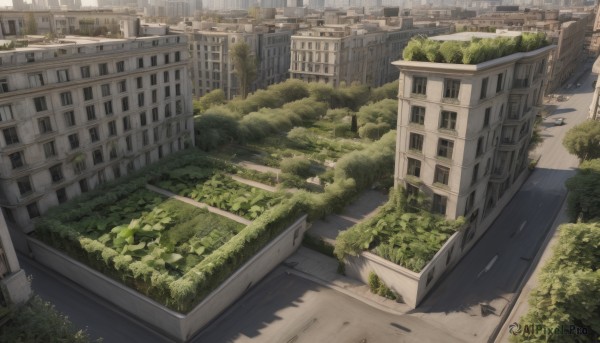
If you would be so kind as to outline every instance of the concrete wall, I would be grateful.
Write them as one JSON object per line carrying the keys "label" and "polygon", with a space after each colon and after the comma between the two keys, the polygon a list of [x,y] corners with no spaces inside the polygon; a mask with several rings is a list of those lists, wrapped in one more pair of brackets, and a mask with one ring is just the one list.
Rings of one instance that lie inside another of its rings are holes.
{"label": "concrete wall", "polygon": [[[478,225],[472,227],[474,231],[466,231],[462,230],[453,234],[420,273],[416,273],[369,252],[362,252],[358,257],[347,256],[345,261],[346,265],[345,270],[347,275],[368,284],[368,277],[371,271],[375,272],[384,283],[402,297],[404,302],[415,309],[436,283],[442,279],[445,274],[450,271],[481,237],[493,223],[504,208],[520,188],[530,174],[529,170],[526,169],[506,192],[504,196],[497,202],[495,207],[484,217]],[[463,245],[464,234],[468,235]]]}
{"label": "concrete wall", "polygon": [[37,261],[70,279],[134,316],[138,319],[150,324],[158,330],[179,341],[185,341],[217,316],[269,272],[296,250],[300,246],[303,235],[307,228],[306,221],[306,216],[303,216],[272,241],[191,311],[186,315],[178,313],[80,263],[56,250],[33,238],[28,238],[34,257]]}

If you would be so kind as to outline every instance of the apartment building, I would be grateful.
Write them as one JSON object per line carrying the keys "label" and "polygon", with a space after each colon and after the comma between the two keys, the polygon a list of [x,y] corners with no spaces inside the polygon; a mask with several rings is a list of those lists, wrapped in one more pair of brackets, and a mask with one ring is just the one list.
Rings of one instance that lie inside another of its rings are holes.
{"label": "apartment building", "polygon": [[296,32],[291,38],[291,50],[290,77],[310,82],[320,82],[330,84],[336,87],[342,83],[349,84],[356,82],[374,87],[393,81],[398,78],[398,71],[390,63],[400,58],[403,49],[411,37],[418,35],[431,36],[450,32],[450,27],[446,26],[404,29],[400,26],[388,26],[389,20],[366,20],[359,24],[349,25],[330,25],[314,27]]}
{"label": "apartment building", "polygon": [[292,32],[286,29],[279,29],[273,26],[245,24],[219,24],[203,22],[199,30],[189,33],[192,59],[191,64],[193,87],[193,93],[197,98],[215,89],[222,89],[229,99],[239,95],[238,81],[234,72],[234,68],[229,51],[233,45],[242,41],[248,44],[257,61],[257,77],[250,90],[251,92],[287,80],[290,60],[290,39]]}
{"label": "apartment building", "polygon": [[[395,173],[395,183],[404,186],[408,194],[425,194],[431,201],[432,211],[452,219],[465,216],[469,225],[464,234],[460,251],[476,236],[482,234],[495,216],[512,195],[516,184],[528,166],[528,148],[536,116],[543,101],[543,91],[546,81],[548,57],[554,46],[549,46],[525,53],[518,53],[473,65],[402,61],[393,62],[400,70],[397,151]],[[464,33],[431,38],[440,40],[469,40],[473,37],[513,36],[520,34],[511,32],[499,35],[486,33]]]}
{"label": "apartment building", "polygon": [[90,10],[86,11],[0,11],[0,39],[9,39],[19,37],[26,35],[45,35],[51,33],[59,35],[84,35],[88,36],[114,34],[120,34],[119,25],[121,21],[134,21],[137,17],[124,13],[117,13],[110,10]]}
{"label": "apartment building", "polygon": [[118,178],[193,144],[193,126],[191,92],[188,76],[188,63],[187,38],[183,34],[122,39],[91,38],[72,36],[44,44],[31,44],[27,47],[8,51],[0,51],[0,160],[0,206],[9,225],[14,224],[27,233],[32,230],[31,219],[40,216],[48,209],[110,180]]}
{"label": "apartment building", "polygon": [[20,267],[10,236],[7,225],[1,212],[0,213],[0,310],[4,311],[12,305],[22,303],[28,300],[31,295],[31,290],[30,283],[24,271]]}

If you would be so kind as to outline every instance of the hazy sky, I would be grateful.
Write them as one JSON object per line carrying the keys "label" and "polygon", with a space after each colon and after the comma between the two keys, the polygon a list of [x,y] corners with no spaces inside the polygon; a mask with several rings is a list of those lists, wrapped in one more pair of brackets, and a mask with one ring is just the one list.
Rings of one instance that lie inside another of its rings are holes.
{"label": "hazy sky", "polygon": [[[97,1],[95,0],[82,0],[82,6],[97,6]],[[12,6],[12,0],[0,0],[0,7]],[[26,3],[31,3],[31,1],[25,0]]]}

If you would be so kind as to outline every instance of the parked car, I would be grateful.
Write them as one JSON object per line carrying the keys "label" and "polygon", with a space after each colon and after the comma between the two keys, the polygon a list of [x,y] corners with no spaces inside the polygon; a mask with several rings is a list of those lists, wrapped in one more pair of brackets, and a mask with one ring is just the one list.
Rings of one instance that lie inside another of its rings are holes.
{"label": "parked car", "polygon": [[564,125],[564,118],[558,118],[554,121],[554,125],[556,126],[560,126]]}

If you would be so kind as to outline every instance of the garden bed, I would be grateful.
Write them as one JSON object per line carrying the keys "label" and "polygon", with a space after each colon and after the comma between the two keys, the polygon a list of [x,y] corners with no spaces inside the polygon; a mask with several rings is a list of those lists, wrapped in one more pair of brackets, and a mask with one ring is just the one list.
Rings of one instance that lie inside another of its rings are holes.
{"label": "garden bed", "polygon": [[236,181],[229,176],[221,173],[218,174],[213,171],[201,170],[190,171],[189,167],[184,171],[180,170],[176,170],[169,172],[166,178],[162,176],[152,182],[156,186],[209,205],[241,216],[247,219],[253,220],[257,218],[261,215],[269,208],[279,203],[288,196],[284,192],[271,193]]}

